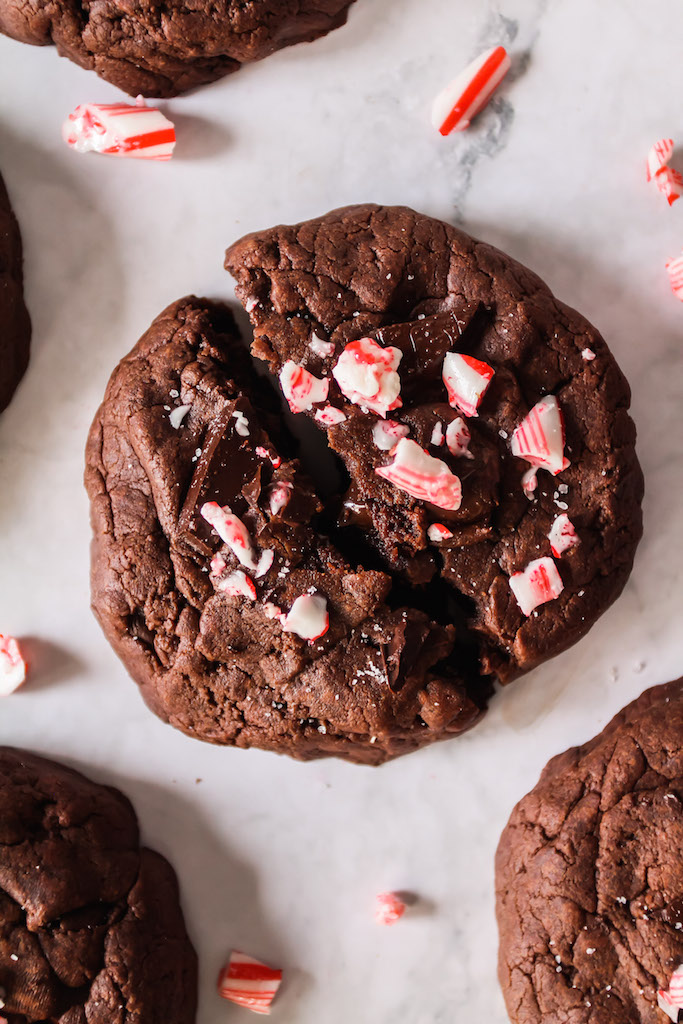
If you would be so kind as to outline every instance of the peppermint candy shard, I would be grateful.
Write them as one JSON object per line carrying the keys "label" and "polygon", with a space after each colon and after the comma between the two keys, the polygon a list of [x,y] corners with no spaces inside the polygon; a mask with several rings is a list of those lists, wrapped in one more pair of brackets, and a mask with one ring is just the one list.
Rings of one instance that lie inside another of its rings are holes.
{"label": "peppermint candy shard", "polygon": [[373,441],[376,447],[383,451],[390,451],[395,448],[398,443],[402,438],[407,437],[410,431],[408,426],[390,421],[385,421],[379,420],[373,425],[372,434]]}
{"label": "peppermint candy shard", "polygon": [[556,397],[549,395],[540,400],[530,411],[513,433],[511,441],[511,450],[513,455],[523,459],[535,467],[544,469],[556,476],[571,464],[564,456],[564,426],[561,411]]}
{"label": "peppermint candy shard", "polygon": [[538,484],[538,480],[537,476],[538,472],[538,468],[531,468],[524,473],[522,477],[522,486],[525,496],[530,500],[534,500],[534,492],[536,491]]}
{"label": "peppermint candy shard", "polygon": [[329,615],[327,611],[327,600],[323,595],[315,593],[300,596],[295,600],[289,612],[282,621],[283,632],[293,632],[302,639],[312,642],[324,635],[329,630]]}
{"label": "peppermint candy shard", "polygon": [[451,407],[459,409],[465,416],[472,417],[478,416],[477,410],[495,372],[487,363],[461,353],[449,352],[444,359],[442,375],[448,394],[449,403]]}
{"label": "peppermint candy shard", "polygon": [[371,338],[362,338],[346,345],[332,371],[334,377],[343,395],[352,403],[359,406],[365,412],[371,411],[383,417],[389,412],[402,406],[400,396],[401,384],[397,369],[402,357],[400,349],[389,346],[384,348]]}
{"label": "peppermint candy shard", "polygon": [[667,995],[670,999],[679,1009],[683,1008],[683,963],[674,970],[671,979]]}
{"label": "peppermint candy shard", "polygon": [[405,902],[401,899],[397,893],[389,892],[383,892],[376,895],[376,902],[375,919],[377,923],[386,926],[391,926],[398,922],[404,915],[406,908]]}
{"label": "peppermint candy shard", "polygon": [[250,534],[246,526],[237,516],[233,514],[228,506],[221,507],[215,502],[206,502],[200,510],[200,514],[213,528],[222,540],[231,550],[242,566],[254,572],[258,579],[264,575],[272,565],[274,558],[272,550],[268,549],[263,551],[257,560]]}
{"label": "peppermint candy shard", "polygon": [[453,537],[453,533],[446,527],[442,524],[436,523],[430,525],[427,531],[428,539],[434,543],[438,543],[444,540],[450,539]]}
{"label": "peppermint candy shard", "polygon": [[272,485],[269,490],[268,497],[270,511],[273,516],[278,515],[289,502],[293,491],[293,486],[291,483],[282,481]]}
{"label": "peppermint candy shard", "polygon": [[278,469],[283,461],[279,455],[270,453],[264,446],[257,446],[255,449],[255,453],[258,457],[270,460],[274,468]]}
{"label": "peppermint candy shard", "polygon": [[436,447],[442,446],[444,442],[444,435],[443,426],[441,422],[438,420],[433,429],[430,441],[430,444]]}
{"label": "peppermint candy shard", "polygon": [[25,681],[26,677],[27,667],[22,655],[18,642],[14,637],[0,634],[0,697],[8,696],[15,692]]}
{"label": "peppermint candy shard", "polygon": [[677,170],[667,167],[656,175],[655,182],[660,192],[664,195],[670,207],[680,198],[683,193],[683,177]]}
{"label": "peppermint candy shard", "polygon": [[514,574],[509,581],[510,587],[523,615],[528,616],[539,606],[555,599],[563,592],[564,585],[554,562],[552,558],[546,556],[530,562],[523,571]]}
{"label": "peppermint candy shard", "polygon": [[325,340],[314,333],[308,345],[308,346],[313,353],[323,359],[331,357],[335,351],[335,343]]}
{"label": "peppermint candy shard", "polygon": [[252,601],[256,600],[257,594],[255,586],[252,580],[241,570],[235,570],[229,575],[216,583],[216,589],[222,593],[231,596],[242,596]]}
{"label": "peppermint candy shard", "polygon": [[178,430],[187,414],[191,409],[191,405],[180,405],[171,410],[169,414],[169,420],[170,424],[174,429]]}
{"label": "peppermint candy shard", "polygon": [[299,413],[312,410],[314,404],[321,404],[327,401],[329,389],[329,380],[317,378],[304,368],[291,360],[287,360],[280,372],[280,382],[283,393],[293,413]]}
{"label": "peppermint candy shard", "polygon": [[454,456],[473,459],[474,455],[469,449],[471,438],[471,434],[463,418],[457,417],[448,426],[446,432],[446,444],[450,453]]}
{"label": "peppermint candy shard", "polygon": [[389,466],[376,468],[375,473],[418,500],[424,500],[440,508],[455,511],[459,509],[462,501],[462,489],[460,479],[454,475],[444,462],[431,456],[414,441],[404,438],[399,441],[395,450],[393,463]]}
{"label": "peppermint candy shard", "polygon": [[143,101],[137,105],[123,104],[81,104],[72,112],[62,126],[62,135],[65,142],[78,153],[94,152],[119,157],[164,161],[170,160],[176,141],[174,125],[156,108],[146,106]]}
{"label": "peppermint candy shard", "polygon": [[589,362],[593,361],[597,357],[594,351],[587,347],[582,350],[581,355],[583,360]]}
{"label": "peppermint candy shard", "polygon": [[660,1009],[664,1011],[674,1024],[677,1024],[680,1009],[671,999],[667,992],[663,990],[658,990],[657,995],[657,1002]]}
{"label": "peppermint candy shard", "polygon": [[675,296],[681,301],[683,301],[683,256],[679,256],[675,258],[668,260],[666,264],[666,268],[668,272],[671,288]]}
{"label": "peppermint candy shard", "polygon": [[499,46],[483,53],[475,60],[440,93],[433,102],[432,111],[432,123],[442,136],[447,136],[453,131],[460,131],[466,129],[474,117],[486,104],[509,70],[511,61],[504,47]]}
{"label": "peppermint candy shard", "polygon": [[661,139],[651,147],[647,160],[647,182],[653,181],[660,172],[666,168],[673,154],[674,148],[674,143],[672,139]]}
{"label": "peppermint candy shard", "polygon": [[326,405],[321,409],[316,410],[315,415],[315,419],[319,422],[327,426],[333,426],[345,421],[347,418],[343,411],[336,408],[330,405]]}
{"label": "peppermint candy shard", "polygon": [[233,951],[227,965],[221,970],[218,981],[218,992],[221,997],[235,1004],[266,1016],[271,1012],[270,1008],[282,980],[282,971],[271,967],[241,952]]}
{"label": "peppermint candy shard", "polygon": [[548,535],[553,555],[557,558],[561,557],[563,553],[579,544],[580,540],[567,514],[564,513],[556,517]]}

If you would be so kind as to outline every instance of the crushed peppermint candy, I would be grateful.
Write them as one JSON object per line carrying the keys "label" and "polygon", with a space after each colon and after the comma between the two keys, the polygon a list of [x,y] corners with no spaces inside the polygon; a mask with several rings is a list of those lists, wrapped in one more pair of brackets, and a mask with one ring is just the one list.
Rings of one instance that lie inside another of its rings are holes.
{"label": "crushed peppermint candy", "polygon": [[335,343],[324,340],[314,333],[308,345],[309,348],[313,353],[321,358],[329,358],[335,353]]}
{"label": "crushed peppermint candy", "polygon": [[557,558],[561,557],[563,553],[579,544],[580,540],[571,521],[567,515],[564,513],[556,517],[548,535],[553,555]]}
{"label": "crushed peppermint candy", "polygon": [[0,634],[0,697],[8,696],[15,692],[25,681],[26,677],[27,667],[18,643],[14,637]]}
{"label": "crushed peppermint candy", "polygon": [[279,468],[282,462],[282,460],[280,456],[276,454],[274,455],[267,450],[264,446],[257,446],[254,451],[258,457],[270,460],[274,468]]}
{"label": "crushed peppermint candy", "polygon": [[538,486],[538,469],[533,467],[523,474],[521,482],[523,491],[528,500],[533,501],[534,499],[534,494]]}
{"label": "crushed peppermint candy", "polygon": [[217,590],[230,596],[243,596],[250,600],[255,601],[257,595],[255,586],[252,580],[241,570],[236,570],[224,578],[219,580],[216,584]]}
{"label": "crushed peppermint candy", "polygon": [[473,459],[474,455],[469,449],[471,438],[471,433],[464,420],[457,416],[448,426],[446,432],[446,444],[450,453],[454,456]]}
{"label": "crushed peppermint candy", "polygon": [[495,373],[494,369],[486,363],[473,357],[450,351],[444,358],[442,376],[447,389],[449,404],[468,417],[478,417],[478,408],[487,389]]}
{"label": "crushed peppermint candy", "polygon": [[376,895],[375,921],[379,924],[386,926],[390,926],[396,923],[405,915],[406,905],[397,893],[391,892],[383,892]]}
{"label": "crushed peppermint candy", "polygon": [[156,108],[147,106],[142,96],[138,96],[136,105],[122,103],[110,104],[89,103],[80,105],[70,114],[62,127],[62,136],[65,142],[78,153],[94,152],[119,157],[166,161],[172,156],[176,141],[174,125]]}
{"label": "crushed peppermint candy", "polygon": [[460,508],[462,500],[462,489],[460,480],[444,462],[431,456],[414,441],[404,438],[398,442],[394,455],[394,462],[389,466],[375,468],[376,474],[417,499],[426,501],[440,508],[455,511]]}
{"label": "crushed peppermint candy", "polygon": [[237,516],[232,513],[228,506],[221,507],[215,502],[208,502],[203,505],[200,511],[201,515],[215,530],[221,539],[231,550],[242,566],[254,572],[257,578],[263,577],[272,565],[274,557],[273,551],[268,549],[263,551],[257,561],[251,538],[246,526]]}
{"label": "crushed peppermint candy", "polygon": [[453,533],[446,527],[443,524],[435,523],[430,525],[427,531],[428,539],[434,543],[438,543],[444,540],[450,539],[453,537]]}
{"label": "crushed peppermint candy", "polygon": [[383,417],[390,411],[401,407],[402,403],[400,396],[401,384],[397,369],[402,357],[400,350],[390,346],[384,348],[371,338],[363,338],[347,344],[332,371],[334,377],[341,391],[348,400],[366,412],[371,411]]}
{"label": "crushed peppermint candy", "polygon": [[290,500],[293,490],[293,484],[283,481],[272,485],[269,490],[268,497],[270,511],[273,516],[278,515]]}
{"label": "crushed peppermint candy", "polygon": [[319,422],[327,426],[333,426],[345,421],[347,418],[343,411],[330,405],[326,405],[321,409],[316,410],[315,415],[315,419]]}
{"label": "crushed peppermint candy", "polygon": [[300,596],[295,600],[289,612],[282,621],[283,632],[293,632],[302,639],[312,642],[318,639],[328,631],[329,625],[329,617],[326,598],[322,594],[314,593]]}
{"label": "crushed peppermint candy", "polygon": [[647,181],[650,182],[654,180],[658,174],[666,168],[674,152],[674,144],[673,139],[661,139],[651,147],[647,160]]}
{"label": "crushed peppermint candy", "polygon": [[683,301],[683,254],[673,259],[668,260],[666,264],[666,268],[668,272],[671,288],[675,296],[681,301]]}
{"label": "crushed peppermint candy", "polygon": [[235,426],[235,430],[239,436],[245,437],[250,435],[249,422],[243,412],[237,410],[232,413],[232,417],[236,419]]}
{"label": "crushed peppermint candy", "polygon": [[169,414],[169,421],[172,428],[178,430],[191,407],[191,405],[181,405],[174,408]]}
{"label": "crushed peppermint candy", "polygon": [[564,586],[556,566],[552,558],[546,556],[532,561],[527,565],[523,571],[515,573],[509,580],[510,587],[523,615],[528,616],[539,606],[557,598],[562,593]]}
{"label": "crushed peppermint candy", "polygon": [[395,448],[399,441],[403,438],[407,437],[410,431],[408,426],[387,420],[379,420],[373,425],[372,434],[373,441],[376,447],[383,451],[390,451]]}
{"label": "crushed peppermint candy", "polygon": [[592,361],[597,357],[594,351],[587,347],[582,350],[581,355],[583,360],[588,362]]}
{"label": "crushed peppermint candy", "polygon": [[270,1008],[282,980],[282,971],[271,967],[241,952],[233,951],[230,956],[229,963],[221,970],[218,981],[218,992],[221,997],[235,1004],[263,1015],[271,1014]]}
{"label": "crushed peppermint candy", "polygon": [[683,176],[676,170],[667,166],[656,176],[655,181],[657,187],[667,200],[670,207],[680,198],[683,193]]}
{"label": "crushed peppermint candy", "polygon": [[565,442],[563,418],[557,399],[551,395],[547,395],[537,403],[513,432],[511,443],[512,454],[530,463],[533,467],[546,470],[556,476],[571,464],[564,455],[564,446]]}
{"label": "crushed peppermint candy", "polygon": [[445,137],[453,131],[461,131],[467,128],[472,120],[487,103],[495,90],[500,84],[511,66],[511,61],[504,47],[498,46],[481,54],[435,98],[432,108],[432,125]]}
{"label": "crushed peppermint candy", "polygon": [[438,420],[433,429],[430,442],[431,445],[438,447],[442,446],[444,442],[444,432],[442,423]]}
{"label": "crushed peppermint candy", "polygon": [[657,995],[658,1006],[666,1013],[675,1024],[678,1020],[678,1016],[679,1010],[683,1009],[683,963],[674,970],[670,981],[668,990],[658,990]]}
{"label": "crushed peppermint candy", "polygon": [[321,404],[327,400],[329,389],[329,380],[317,378],[304,368],[293,361],[289,359],[284,365],[280,373],[280,382],[283,393],[293,413],[299,413],[312,410],[314,404]]}
{"label": "crushed peppermint candy", "polygon": [[251,313],[256,307],[260,305],[259,299],[254,295],[247,300],[245,305],[245,309],[247,313]]}

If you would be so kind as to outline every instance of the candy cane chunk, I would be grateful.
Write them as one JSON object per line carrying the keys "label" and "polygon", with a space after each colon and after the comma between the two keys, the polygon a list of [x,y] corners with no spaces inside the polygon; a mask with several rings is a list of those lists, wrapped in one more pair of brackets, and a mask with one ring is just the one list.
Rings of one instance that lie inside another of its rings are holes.
{"label": "candy cane chunk", "polygon": [[373,427],[372,434],[373,442],[377,448],[383,451],[391,451],[398,443],[401,439],[407,437],[410,431],[408,426],[390,421],[385,421],[379,420]]}
{"label": "candy cane chunk", "polygon": [[229,575],[215,584],[217,590],[230,596],[242,596],[252,601],[256,600],[257,593],[253,581],[241,570],[236,570]]}
{"label": "candy cane chunk", "polygon": [[436,447],[442,446],[444,442],[444,432],[442,423],[438,420],[433,429],[430,441],[430,444]]}
{"label": "candy cane chunk", "polygon": [[673,973],[668,990],[658,990],[657,997],[658,1005],[670,1018],[674,1023],[678,1021],[679,1010],[683,1009],[683,964],[677,967]]}
{"label": "candy cane chunk", "polygon": [[538,469],[532,467],[523,474],[521,483],[524,494],[530,500],[534,500],[534,494],[538,486]]}
{"label": "candy cane chunk", "polygon": [[674,152],[674,143],[672,139],[662,139],[653,145],[649,152],[647,160],[647,182],[653,181],[660,172],[666,168]]}
{"label": "candy cane chunk", "polygon": [[216,531],[221,539],[231,550],[242,566],[254,572],[257,578],[263,576],[272,565],[274,558],[273,551],[268,549],[263,551],[257,560],[251,538],[246,526],[237,516],[232,513],[228,506],[221,507],[215,502],[208,502],[203,505],[200,511],[202,516]]}
{"label": "candy cane chunk", "polygon": [[406,908],[406,904],[396,893],[390,892],[385,892],[377,894],[376,899],[375,920],[379,925],[389,926],[393,925],[399,921],[404,915]]}
{"label": "candy cane chunk", "polygon": [[172,427],[177,430],[179,429],[185,417],[191,408],[191,405],[181,405],[173,408],[169,415],[169,421]]}
{"label": "candy cane chunk", "polygon": [[283,621],[282,626],[284,632],[293,632],[302,639],[312,642],[318,639],[326,633],[329,627],[329,618],[326,598],[319,594],[303,595],[295,600],[289,612]]}
{"label": "candy cane chunk", "polygon": [[456,457],[464,457],[472,460],[475,456],[470,452],[469,447],[471,436],[469,429],[462,418],[458,417],[448,425],[446,432],[446,442],[449,452]]}
{"label": "candy cane chunk", "polygon": [[660,192],[664,195],[670,207],[680,198],[683,193],[683,177],[677,170],[667,167],[657,174],[655,179],[655,183]]}
{"label": "candy cane chunk", "polygon": [[293,492],[293,486],[291,483],[282,481],[272,485],[268,493],[269,508],[272,516],[278,515],[289,502]]}
{"label": "candy cane chunk", "polygon": [[470,418],[478,416],[477,410],[495,372],[493,368],[486,363],[469,356],[449,351],[444,359],[442,375],[448,394],[449,404]]}
{"label": "candy cane chunk", "polygon": [[663,990],[658,990],[657,995],[657,1002],[660,1009],[663,1010],[674,1024],[677,1024],[679,1015],[680,1008],[672,1001],[668,993]]}
{"label": "candy cane chunk", "polygon": [[397,443],[394,461],[390,466],[376,468],[375,473],[417,499],[426,501],[440,508],[453,511],[459,509],[462,501],[462,489],[460,479],[454,475],[444,462],[431,456],[414,441],[404,438]]}
{"label": "candy cane chunk", "polygon": [[0,697],[8,696],[15,692],[26,680],[26,664],[22,656],[18,641],[13,637],[0,634]]}
{"label": "candy cane chunk", "polygon": [[522,572],[515,573],[509,580],[511,590],[521,610],[525,616],[529,616],[534,609],[543,604],[555,599],[562,593],[564,586],[556,566],[552,558],[546,556],[530,562]]}
{"label": "candy cane chunk", "polygon": [[401,387],[399,375],[396,371],[403,355],[400,350],[390,346],[384,348],[370,338],[362,338],[347,345],[332,371],[334,377],[343,395],[351,402],[359,406],[365,412],[371,411],[383,417],[390,411],[401,407],[403,401],[399,398]]}
{"label": "candy cane chunk", "polygon": [[430,525],[427,531],[428,539],[434,543],[439,543],[453,537],[453,533],[446,527],[442,524],[437,523]]}
{"label": "candy cane chunk", "polygon": [[675,296],[681,301],[683,301],[683,256],[680,256],[667,261],[666,266],[669,276],[671,288]]}
{"label": "candy cane chunk", "polygon": [[316,355],[323,359],[331,357],[335,351],[335,343],[325,340],[314,333],[308,344],[309,349]]}
{"label": "candy cane chunk", "polygon": [[534,467],[546,470],[556,476],[570,465],[564,454],[564,427],[561,411],[555,396],[546,396],[537,403],[513,432],[511,443],[512,454],[527,461]]}
{"label": "candy cane chunk", "polygon": [[346,415],[340,410],[330,405],[328,405],[320,409],[316,410],[315,417],[316,420],[327,426],[337,425],[347,419]]}
{"label": "candy cane chunk", "polygon": [[144,105],[114,104],[84,104],[77,107],[63,124],[62,135],[65,142],[79,153],[94,152],[111,156],[163,161],[169,160],[172,156],[176,141],[174,125],[158,109]]}
{"label": "candy cane chunk", "polygon": [[564,513],[556,517],[548,535],[553,555],[557,558],[561,557],[565,552],[578,545],[580,541],[574,527],[567,514]]}
{"label": "candy cane chunk", "polygon": [[432,124],[444,137],[454,131],[464,131],[476,115],[486,104],[509,70],[511,61],[504,47],[498,46],[484,53],[474,61],[437,96],[432,107]]}
{"label": "candy cane chunk", "polygon": [[591,361],[595,360],[596,356],[595,352],[589,348],[584,348],[581,353],[582,359],[587,362],[591,362]]}
{"label": "candy cane chunk", "polygon": [[270,1008],[282,980],[282,971],[271,967],[241,952],[233,951],[228,964],[221,970],[218,981],[218,992],[221,997],[235,1004],[266,1016],[271,1012]]}
{"label": "candy cane chunk", "polygon": [[295,362],[288,360],[284,365],[280,373],[280,382],[283,393],[293,413],[299,413],[312,410],[313,405],[326,402],[329,390],[329,381],[325,379],[319,379]]}

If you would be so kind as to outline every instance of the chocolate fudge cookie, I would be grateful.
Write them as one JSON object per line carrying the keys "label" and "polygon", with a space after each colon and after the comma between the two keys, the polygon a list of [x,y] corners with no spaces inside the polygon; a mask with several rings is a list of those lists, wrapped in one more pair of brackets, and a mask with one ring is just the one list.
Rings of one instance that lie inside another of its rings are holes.
{"label": "chocolate fudge cookie", "polygon": [[261,59],[288,45],[312,41],[343,25],[353,0],[205,0],[189,5],[176,0],[160,5],[149,3],[131,4],[118,0],[80,7],[65,0],[34,0],[29,5],[20,0],[0,0],[0,31],[20,41],[37,45],[55,44],[59,53],[132,95],[171,97],[239,70],[240,65]]}
{"label": "chocolate fudge cookie", "polygon": [[215,743],[260,747],[305,758],[335,755],[372,764],[462,731],[478,720],[491,683],[472,671],[455,642],[455,628],[424,610],[410,588],[393,588],[391,576],[347,552],[325,534],[329,524],[316,491],[294,458],[274,392],[256,376],[228,309],[206,301],[188,297],[164,311],[114,372],[92,427],[87,448],[86,484],[91,500],[93,606],[107,636],[157,714],[186,733]]}
{"label": "chocolate fudge cookie", "polygon": [[[667,995],[672,976],[683,962],[683,866],[680,853],[683,840],[683,679],[648,691],[617,715],[601,734],[583,746],[571,749],[549,761],[536,787],[517,805],[501,838],[496,858],[497,913],[500,932],[499,974],[511,1020],[517,1024],[668,1024],[666,1015],[677,1021],[678,1010]],[[680,983],[676,1001],[682,1006]]]}
{"label": "chocolate fudge cookie", "polygon": [[30,321],[23,297],[23,272],[21,239],[17,222],[11,208],[4,182],[0,175],[0,367],[0,411],[6,408],[28,365],[31,330]]}
{"label": "chocolate fudge cookie", "polygon": [[129,802],[117,789],[93,783],[75,771],[21,750],[0,746],[0,1007],[9,1024],[194,1024],[198,983],[196,957],[185,930],[175,873],[163,856],[141,847],[136,816]]}

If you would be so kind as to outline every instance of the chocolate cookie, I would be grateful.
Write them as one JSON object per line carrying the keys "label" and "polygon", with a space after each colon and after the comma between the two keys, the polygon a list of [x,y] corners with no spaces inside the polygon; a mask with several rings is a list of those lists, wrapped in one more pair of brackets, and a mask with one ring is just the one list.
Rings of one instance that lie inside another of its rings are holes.
{"label": "chocolate cookie", "polygon": [[23,268],[21,239],[17,222],[12,210],[4,183],[0,175],[0,367],[0,412],[7,406],[28,365],[31,330],[30,319],[23,299]]}
{"label": "chocolate cookie", "polygon": [[35,0],[29,6],[20,0],[0,0],[0,31],[20,41],[36,45],[55,44],[59,53],[132,95],[171,97],[239,70],[241,65],[263,58],[284,47],[317,39],[345,23],[352,0],[205,0],[189,5],[173,0],[161,6],[149,3],[131,5],[120,0],[80,7],[65,0]]}
{"label": "chocolate cookie", "polygon": [[192,1024],[195,1019],[197,979],[196,957],[185,930],[175,873],[162,856],[141,847],[136,816],[128,800],[114,788],[94,784],[75,771],[21,750],[0,746],[0,1005],[7,1024]]}
{"label": "chocolate cookie", "polygon": [[667,990],[673,974],[683,961],[683,869],[680,852],[683,841],[683,679],[648,691],[617,715],[599,736],[550,760],[534,790],[517,805],[501,838],[496,858],[497,913],[500,932],[499,974],[511,1020],[517,1024],[666,1024],[666,1012],[676,1021],[679,1010],[658,1009],[658,989]]}

